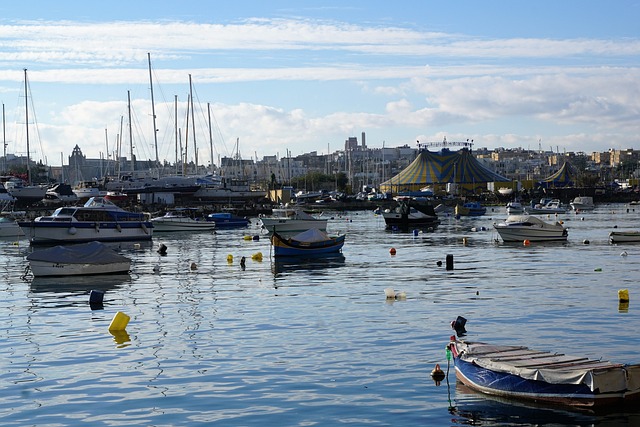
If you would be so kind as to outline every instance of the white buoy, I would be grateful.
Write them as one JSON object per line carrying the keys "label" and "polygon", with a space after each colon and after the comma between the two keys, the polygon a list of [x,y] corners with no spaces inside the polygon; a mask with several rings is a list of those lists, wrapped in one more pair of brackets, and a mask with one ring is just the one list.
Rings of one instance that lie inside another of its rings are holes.
{"label": "white buoy", "polygon": [[385,288],[385,290],[384,291],[387,299],[395,299],[396,295],[394,289],[392,288]]}
{"label": "white buoy", "polygon": [[623,251],[620,255],[620,256],[625,257],[628,255],[627,251]]}

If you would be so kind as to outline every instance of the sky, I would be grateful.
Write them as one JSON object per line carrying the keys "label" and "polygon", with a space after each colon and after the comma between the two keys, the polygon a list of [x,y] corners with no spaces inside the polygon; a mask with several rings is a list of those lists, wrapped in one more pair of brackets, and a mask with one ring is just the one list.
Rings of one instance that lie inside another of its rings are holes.
{"label": "sky", "polygon": [[[49,1],[35,0],[26,7],[20,2],[0,2],[0,99],[4,107],[3,135],[7,154],[26,155],[28,128],[30,158],[52,165],[67,164],[74,147],[79,146],[86,158],[110,158],[117,154],[131,158],[131,147],[138,158],[175,162],[178,150],[199,164],[219,163],[220,157],[239,155],[244,159],[305,154],[314,151],[320,155],[343,149],[345,140],[366,133],[366,145],[372,148],[411,146],[428,142],[473,140],[475,148],[518,148],[587,153],[640,147],[640,0],[604,2],[587,0],[487,1],[312,1],[275,0],[271,1]],[[195,114],[186,111],[191,93]],[[155,112],[156,143],[152,107]]]}

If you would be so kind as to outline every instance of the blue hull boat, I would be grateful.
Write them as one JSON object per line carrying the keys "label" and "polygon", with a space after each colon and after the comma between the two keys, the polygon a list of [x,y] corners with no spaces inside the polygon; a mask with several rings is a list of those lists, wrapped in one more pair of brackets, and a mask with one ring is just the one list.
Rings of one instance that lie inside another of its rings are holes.
{"label": "blue hull boat", "polygon": [[250,221],[246,218],[237,216],[227,212],[222,212],[220,213],[212,213],[207,216],[207,221],[211,221],[215,222],[216,229],[227,228],[240,228],[247,227]]}
{"label": "blue hull boat", "polygon": [[550,352],[532,350],[525,347],[463,342],[453,337],[446,349],[452,352],[457,379],[469,388],[491,395],[523,400],[554,403],[576,407],[596,407],[623,403],[640,400],[640,365],[626,365]]}
{"label": "blue hull boat", "polygon": [[275,232],[271,237],[271,241],[274,251],[274,256],[279,257],[306,257],[310,258],[317,257],[323,257],[339,253],[344,245],[345,235],[334,237],[330,237],[325,233],[317,229],[311,229],[288,238],[284,237]]}

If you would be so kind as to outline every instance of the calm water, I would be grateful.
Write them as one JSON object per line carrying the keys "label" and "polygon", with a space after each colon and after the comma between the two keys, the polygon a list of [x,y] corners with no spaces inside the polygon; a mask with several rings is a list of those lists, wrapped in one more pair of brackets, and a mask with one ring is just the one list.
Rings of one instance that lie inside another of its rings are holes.
{"label": "calm water", "polygon": [[[329,231],[348,234],[343,257],[313,264],[273,263],[268,240],[253,223],[250,229],[174,235],[157,233],[152,244],[122,244],[120,250],[134,260],[131,275],[107,278],[26,280],[22,277],[29,248],[25,242],[0,241],[0,272],[2,279],[0,343],[0,425],[5,426],[36,426],[321,425],[533,426],[639,425],[640,411],[594,415],[520,406],[492,400],[456,385],[453,371],[439,387],[429,377],[436,362],[446,368],[445,345],[452,332],[449,323],[459,315],[467,317],[467,339],[523,345],[622,362],[639,362],[640,245],[609,246],[606,235],[614,228],[640,228],[639,212],[622,205],[604,205],[589,213],[560,215],[570,229],[567,244],[506,245],[494,242],[498,237],[490,225],[506,215],[498,208],[479,219],[447,217],[434,233],[405,234],[384,232],[384,220],[368,212],[330,213]],[[107,327],[118,310],[132,317],[124,335],[112,336]],[[87,300],[90,289],[106,290],[103,309],[92,310]],[[406,300],[387,302],[384,288],[407,292]],[[628,288],[631,301],[627,309],[618,305],[617,290]],[[447,272],[444,266],[446,254],[454,255],[455,270]],[[155,250],[161,241],[169,248],[163,258]],[[258,241],[243,239],[243,235],[261,235]],[[247,258],[245,271],[238,264],[242,255]],[[262,262],[250,257],[261,251]]]}

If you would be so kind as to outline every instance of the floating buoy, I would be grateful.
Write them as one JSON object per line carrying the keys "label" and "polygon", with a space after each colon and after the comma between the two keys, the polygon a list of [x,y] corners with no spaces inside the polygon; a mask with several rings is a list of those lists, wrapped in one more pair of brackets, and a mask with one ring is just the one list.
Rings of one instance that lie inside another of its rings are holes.
{"label": "floating buoy", "polygon": [[384,290],[386,298],[389,299],[395,299],[396,296],[393,288],[385,288]]}
{"label": "floating buoy", "polygon": [[416,229],[414,229],[412,233],[414,237],[417,236],[418,236],[419,231]]}
{"label": "floating buoy", "polygon": [[155,274],[156,272],[156,274],[160,272],[160,267],[157,263],[155,266],[154,264],[153,270]]}
{"label": "floating buoy", "polygon": [[602,268],[595,268],[594,271],[597,272],[601,272],[602,270]]}
{"label": "floating buoy", "polygon": [[157,251],[160,255],[166,255],[167,253],[167,248],[165,244],[164,243],[160,243],[158,248]]}
{"label": "floating buoy", "polygon": [[254,235],[252,238],[253,241],[259,241],[260,238],[259,235]]}
{"label": "floating buoy", "polygon": [[252,260],[258,261],[262,261],[263,260],[263,256],[261,252],[256,252],[258,253],[255,253],[251,256]]}
{"label": "floating buoy", "polygon": [[440,367],[439,364],[436,364],[434,369],[432,370],[431,375],[432,379],[436,382],[436,385],[440,385],[440,382],[445,379],[445,374]]}
{"label": "floating buoy", "polygon": [[454,259],[452,254],[448,254],[447,256],[446,254],[446,270],[453,270],[454,268]]}
{"label": "floating buoy", "polygon": [[91,290],[89,297],[89,301],[92,306],[95,305],[103,305],[104,291],[98,290]]}
{"label": "floating buoy", "polygon": [[623,251],[620,255],[620,256],[625,257],[628,255],[627,251]]}
{"label": "floating buoy", "polygon": [[588,239],[584,239],[583,242],[583,244],[587,245],[591,243],[590,242]]}
{"label": "floating buoy", "polygon": [[396,250],[393,246],[391,249],[390,247],[389,253],[392,255],[396,255]]}
{"label": "floating buoy", "polygon": [[197,264],[194,262],[193,261],[190,265],[190,269],[193,270],[197,270]]}
{"label": "floating buoy", "polygon": [[228,263],[232,263],[233,261],[233,255],[229,254],[228,256],[227,254],[227,261]]}
{"label": "floating buoy", "polygon": [[140,243],[135,243],[134,245],[134,249],[140,249],[141,247]]}
{"label": "floating buoy", "polygon": [[121,331],[125,330],[125,329],[128,324],[130,317],[122,312],[117,312],[114,316],[109,326],[109,331]]}
{"label": "floating buoy", "polygon": [[524,247],[525,246],[529,246],[530,245],[530,241],[527,239],[526,238],[523,242]]}
{"label": "floating buoy", "polygon": [[240,265],[242,269],[243,270],[244,270],[246,266],[245,263],[245,257],[243,256],[240,261]]}
{"label": "floating buoy", "polygon": [[628,289],[622,289],[618,291],[619,302],[629,302],[629,294]]}
{"label": "floating buoy", "polygon": [[465,245],[466,246],[468,242],[468,241],[467,237],[463,237],[462,241],[463,245]]}
{"label": "floating buoy", "polygon": [[244,237],[243,235],[243,239],[246,241],[248,241],[252,240],[252,236],[246,235]]}
{"label": "floating buoy", "polygon": [[442,261],[438,260],[436,264],[437,264],[438,267],[442,266]]}

